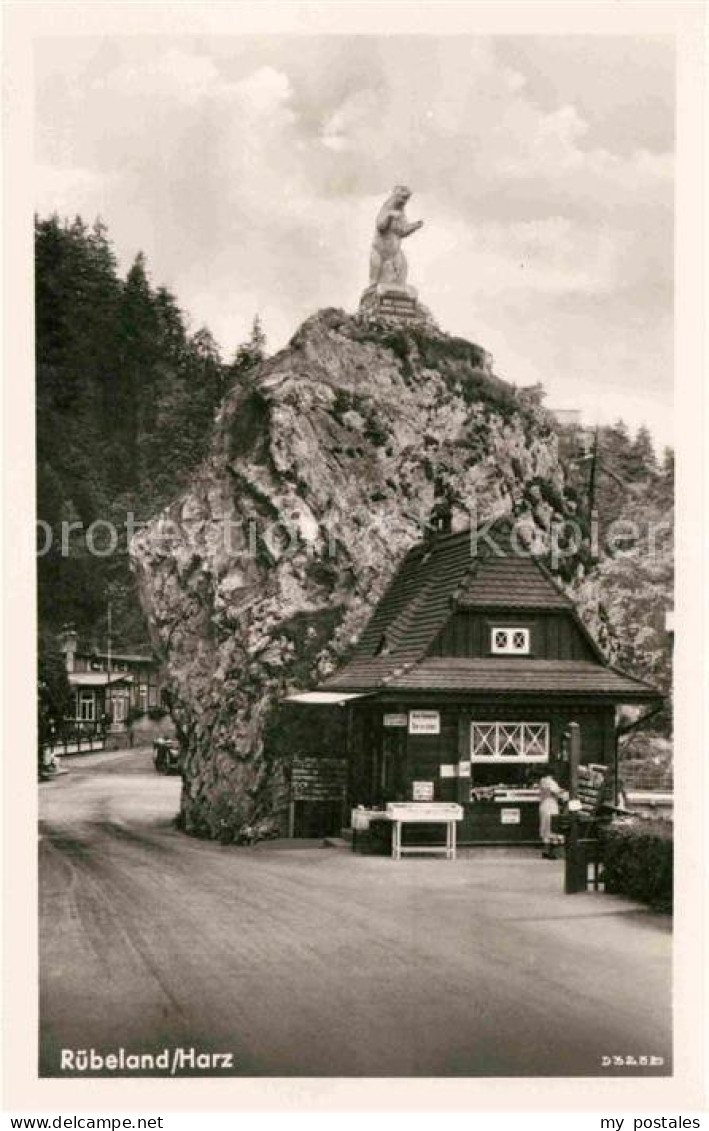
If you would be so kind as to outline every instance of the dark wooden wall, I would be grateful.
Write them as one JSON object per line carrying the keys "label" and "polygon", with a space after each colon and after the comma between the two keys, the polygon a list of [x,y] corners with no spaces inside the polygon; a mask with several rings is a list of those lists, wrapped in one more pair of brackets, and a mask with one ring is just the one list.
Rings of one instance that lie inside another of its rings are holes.
{"label": "dark wooden wall", "polygon": [[[458,764],[458,724],[460,709],[456,707],[440,709],[441,725],[441,735],[415,735],[407,734],[407,772],[409,783],[416,781],[434,781],[434,801],[457,801],[456,779],[443,779],[440,775],[440,764]],[[422,704],[423,709],[432,709]]]}
{"label": "dark wooden wall", "polygon": [[[530,656],[542,659],[578,660],[597,660],[594,652],[572,617],[564,613],[541,613],[536,616],[523,615],[516,617],[508,612],[499,615],[469,611],[455,611],[432,647],[431,655],[477,658],[491,657],[491,630],[493,626],[513,626],[530,629]],[[503,655],[494,657],[504,663],[507,657]]]}
{"label": "dark wooden wall", "polygon": [[[440,735],[415,735],[401,731],[405,752],[404,795],[395,799],[411,801],[411,784],[415,781],[432,781],[434,785],[434,800],[459,801],[458,778],[441,778],[440,769],[441,764],[456,765],[461,760],[470,760],[469,727],[471,721],[547,721],[550,725],[550,757],[557,760],[561,752],[563,735],[570,722],[577,721],[582,728],[582,761],[612,764],[614,755],[615,729],[614,707],[610,705],[559,704],[538,702],[532,703],[439,704],[420,699],[416,703],[399,704],[394,708],[378,704],[355,706],[351,709],[350,740],[349,796],[351,804],[376,805],[395,798],[382,798],[378,789],[378,776],[385,729],[382,724],[383,713],[405,712],[411,709],[439,710],[441,726]],[[496,772],[495,781],[504,776],[505,766],[499,763],[481,763],[480,766],[493,766]]]}

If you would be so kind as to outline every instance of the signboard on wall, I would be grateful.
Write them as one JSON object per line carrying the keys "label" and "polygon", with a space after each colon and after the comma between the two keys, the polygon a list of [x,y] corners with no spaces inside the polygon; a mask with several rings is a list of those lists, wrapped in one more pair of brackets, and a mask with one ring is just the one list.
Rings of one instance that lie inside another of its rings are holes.
{"label": "signboard on wall", "polygon": [[593,815],[598,808],[606,786],[607,767],[599,764],[580,764],[578,768],[577,796],[582,808],[588,815]]}
{"label": "signboard on wall", "polygon": [[408,717],[406,713],[391,713],[383,715],[383,724],[385,728],[395,728],[400,727],[405,728],[408,724]]}
{"label": "signboard on wall", "polygon": [[413,801],[432,801],[434,798],[434,782],[414,781],[412,788]]}
{"label": "signboard on wall", "polygon": [[291,801],[335,801],[344,800],[347,780],[347,764],[346,759],[297,756],[293,758],[291,774]]}
{"label": "signboard on wall", "polygon": [[429,710],[414,710],[409,713],[409,733],[421,735],[440,735],[440,712]]}
{"label": "signboard on wall", "polygon": [[501,824],[520,824],[520,809],[516,808],[501,808]]}

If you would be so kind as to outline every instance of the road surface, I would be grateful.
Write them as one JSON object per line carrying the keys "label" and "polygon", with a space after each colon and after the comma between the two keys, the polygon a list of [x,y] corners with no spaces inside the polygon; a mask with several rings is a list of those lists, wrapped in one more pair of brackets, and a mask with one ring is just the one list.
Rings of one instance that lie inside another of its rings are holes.
{"label": "road surface", "polygon": [[[174,830],[181,781],[154,774],[150,749],[66,759],[72,773],[40,786],[41,1075],[76,1075],[66,1056],[68,1049],[124,1057],[105,1074],[165,1075],[175,1065],[176,1074],[311,1076],[520,1076],[666,1074],[670,1071],[670,921],[625,900],[601,894],[562,895],[562,865],[516,850],[468,850],[456,862],[420,857],[397,862],[294,841],[238,849],[191,839]],[[603,1066],[603,1057],[664,1057],[661,1067]],[[140,1064],[125,1057],[148,1056]]]}

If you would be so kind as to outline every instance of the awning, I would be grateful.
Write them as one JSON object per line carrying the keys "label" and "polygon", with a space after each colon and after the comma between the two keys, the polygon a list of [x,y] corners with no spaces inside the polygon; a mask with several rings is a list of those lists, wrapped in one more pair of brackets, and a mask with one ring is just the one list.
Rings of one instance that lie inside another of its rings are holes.
{"label": "awning", "polygon": [[357,693],[312,691],[314,692],[306,692],[296,693],[286,697],[284,701],[290,703],[294,703],[304,705],[323,705],[327,706],[336,705],[341,705],[349,701],[359,699],[371,694],[371,692]]}
{"label": "awning", "polygon": [[127,673],[110,675],[106,672],[72,672],[67,675],[71,687],[88,688],[104,687],[108,685],[112,686],[123,683],[131,684],[134,682],[133,676]]}

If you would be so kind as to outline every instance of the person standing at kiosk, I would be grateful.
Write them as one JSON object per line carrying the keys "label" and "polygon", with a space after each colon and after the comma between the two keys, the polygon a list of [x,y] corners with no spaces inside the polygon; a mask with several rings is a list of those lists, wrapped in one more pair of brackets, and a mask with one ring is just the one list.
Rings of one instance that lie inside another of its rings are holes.
{"label": "person standing at kiosk", "polygon": [[548,772],[541,776],[538,784],[539,794],[539,832],[543,845],[542,857],[549,859],[556,859],[556,851],[558,844],[564,840],[561,836],[552,832],[552,817],[559,814],[559,802],[567,799],[568,795],[557,782],[550,767]]}

